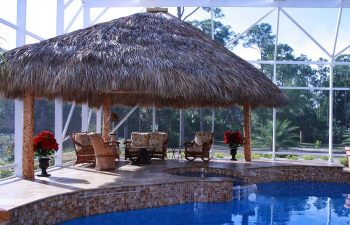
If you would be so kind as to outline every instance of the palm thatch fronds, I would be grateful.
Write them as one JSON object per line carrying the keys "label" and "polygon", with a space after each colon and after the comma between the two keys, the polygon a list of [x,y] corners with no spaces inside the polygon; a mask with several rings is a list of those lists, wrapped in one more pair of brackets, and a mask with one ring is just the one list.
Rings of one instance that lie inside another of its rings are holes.
{"label": "palm thatch fronds", "polygon": [[91,106],[97,107],[101,106],[104,98],[108,95],[112,96],[112,103],[129,106],[133,105],[182,108],[199,107],[225,107],[237,104],[250,103],[252,107],[279,107],[285,105],[287,101],[285,96],[266,76],[253,66],[206,36],[198,29],[166,13],[140,13],[96,25],[34,44],[28,45],[11,50],[5,53],[7,63],[2,63],[0,73],[0,91],[3,96],[9,98],[20,98],[28,91],[34,91],[37,98],[61,98],[65,101],[74,101],[78,103],[87,103]]}

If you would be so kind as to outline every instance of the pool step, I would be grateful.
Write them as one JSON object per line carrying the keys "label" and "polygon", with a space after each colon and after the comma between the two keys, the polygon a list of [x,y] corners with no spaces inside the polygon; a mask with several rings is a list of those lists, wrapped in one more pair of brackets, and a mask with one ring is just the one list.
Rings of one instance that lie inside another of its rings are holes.
{"label": "pool step", "polygon": [[254,194],[255,194],[256,197],[257,189],[257,185],[255,184],[250,184],[246,185],[239,185],[233,186],[233,199],[237,199],[248,198]]}

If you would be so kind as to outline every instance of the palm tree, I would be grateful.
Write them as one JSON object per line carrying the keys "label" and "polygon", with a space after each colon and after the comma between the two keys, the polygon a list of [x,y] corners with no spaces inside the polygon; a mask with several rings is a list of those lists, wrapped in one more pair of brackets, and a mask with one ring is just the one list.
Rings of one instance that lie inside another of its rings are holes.
{"label": "palm tree", "polygon": [[[282,122],[277,120],[276,123],[276,149],[278,149],[278,147],[288,147],[297,145],[299,136],[298,135],[298,127],[294,126],[291,126],[291,122],[288,120],[283,120]],[[272,141],[273,125],[272,121],[268,121],[267,124],[261,124],[257,126],[257,134],[255,138],[256,142],[261,146],[267,146],[272,148]]]}
{"label": "palm tree", "polygon": [[342,138],[343,140],[342,141],[342,145],[350,145],[350,131],[345,131]]}

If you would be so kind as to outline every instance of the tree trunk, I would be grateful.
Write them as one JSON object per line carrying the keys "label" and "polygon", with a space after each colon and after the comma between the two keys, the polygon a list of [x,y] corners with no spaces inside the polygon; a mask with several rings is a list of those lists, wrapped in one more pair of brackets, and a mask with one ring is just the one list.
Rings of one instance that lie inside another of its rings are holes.
{"label": "tree trunk", "polygon": [[34,179],[34,148],[33,144],[34,128],[34,93],[25,93],[25,95],[23,99],[23,105],[24,109],[23,114],[23,148],[22,169],[23,179],[32,180]]}
{"label": "tree trunk", "polygon": [[108,142],[109,140],[110,124],[111,120],[110,115],[110,109],[111,101],[110,96],[107,95],[104,100],[103,103],[103,122],[102,127],[103,125],[102,132],[102,137],[104,141],[104,142]]}
{"label": "tree trunk", "polygon": [[244,117],[244,136],[245,140],[244,147],[244,155],[245,161],[250,162],[251,160],[251,107],[249,104],[245,103],[243,107]]}

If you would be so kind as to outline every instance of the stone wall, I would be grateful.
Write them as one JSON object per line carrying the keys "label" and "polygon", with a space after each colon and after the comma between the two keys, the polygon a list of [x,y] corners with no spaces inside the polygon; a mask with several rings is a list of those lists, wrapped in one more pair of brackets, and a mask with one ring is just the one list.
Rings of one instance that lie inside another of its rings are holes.
{"label": "stone wall", "polygon": [[76,192],[55,196],[31,203],[14,209],[10,211],[10,224],[27,224],[25,225],[33,224],[37,225],[50,224],[54,224],[75,218],[97,214],[117,211],[164,206],[169,205],[192,202],[220,202],[227,201],[232,199],[232,181],[193,181],[191,182],[180,182],[149,185],[116,187],[96,189]]}
{"label": "stone wall", "polygon": [[310,166],[276,166],[274,167],[265,167],[250,169],[246,170],[242,177],[244,183],[257,183],[279,181],[310,181],[329,182],[346,183],[350,183],[350,173],[344,171],[342,167],[332,167]]}

